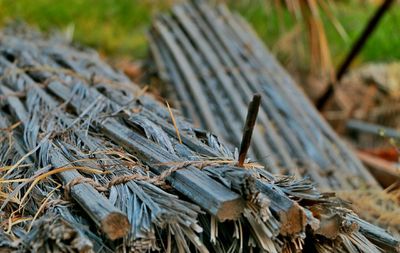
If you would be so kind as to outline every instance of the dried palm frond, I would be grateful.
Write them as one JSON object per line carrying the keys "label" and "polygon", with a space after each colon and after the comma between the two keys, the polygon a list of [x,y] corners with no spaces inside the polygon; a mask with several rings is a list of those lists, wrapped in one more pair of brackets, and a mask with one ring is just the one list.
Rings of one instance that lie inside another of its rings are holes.
{"label": "dried palm frond", "polygon": [[350,202],[354,211],[361,217],[366,220],[379,226],[387,228],[390,231],[400,236],[400,219],[398,215],[400,208],[400,190],[396,190],[392,192],[386,191],[366,190],[365,188],[364,190],[350,191],[343,191],[337,193],[340,197]]}
{"label": "dried palm frond", "polygon": [[[57,252],[85,251],[106,252],[149,252],[154,251],[177,252],[294,252],[305,251],[310,244],[324,249],[332,245],[349,252],[366,251],[382,244],[389,249],[399,249],[400,242],[385,232],[361,219],[328,194],[321,194],[310,181],[274,175],[258,164],[248,163],[242,168],[235,166],[237,156],[212,134],[196,129],[178,114],[174,115],[174,123],[168,109],[145,94],[137,97],[118,83],[130,82],[126,77],[107,66],[92,52],[80,51],[66,45],[36,36],[34,41],[9,34],[0,37],[0,92],[10,94],[24,92],[25,96],[8,96],[0,106],[0,128],[13,130],[0,133],[8,142],[0,142],[2,155],[0,175],[3,181],[1,191],[6,199],[0,218],[1,224],[11,236],[0,235],[8,249],[15,247],[28,251]],[[69,70],[57,72],[57,68]],[[131,83],[132,90],[138,87]],[[333,222],[333,231],[328,229]],[[179,139],[175,130],[179,128]],[[12,129],[16,122],[22,122]]]}

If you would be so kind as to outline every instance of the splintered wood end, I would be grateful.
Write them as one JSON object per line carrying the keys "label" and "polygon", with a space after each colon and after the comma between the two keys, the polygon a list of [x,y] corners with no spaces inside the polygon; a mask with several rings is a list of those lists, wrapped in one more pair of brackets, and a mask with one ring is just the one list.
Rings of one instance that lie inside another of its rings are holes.
{"label": "splintered wood end", "polygon": [[101,224],[101,228],[104,233],[112,240],[113,240],[124,237],[129,231],[130,225],[128,219],[124,214],[116,212],[112,212],[104,219],[102,220]]}
{"label": "splintered wood end", "polygon": [[280,218],[281,226],[281,231],[280,231],[283,236],[287,236],[299,233],[304,230],[307,223],[306,213],[304,211],[300,205],[294,202],[293,201],[293,205],[289,208],[287,212],[282,212],[279,214]]}
{"label": "splintered wood end", "polygon": [[245,200],[242,198],[236,198],[236,199],[229,201],[227,201],[223,202],[218,211],[217,215],[218,220],[222,222],[226,220],[236,220],[240,217],[244,210],[245,206]]}

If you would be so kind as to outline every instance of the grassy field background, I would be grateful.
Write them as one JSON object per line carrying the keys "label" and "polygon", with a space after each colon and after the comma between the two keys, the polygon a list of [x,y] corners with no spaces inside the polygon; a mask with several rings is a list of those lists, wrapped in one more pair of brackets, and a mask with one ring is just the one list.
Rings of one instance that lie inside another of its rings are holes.
{"label": "grassy field background", "polygon": [[[0,26],[12,20],[19,19],[46,31],[51,31],[55,29],[64,30],[73,28],[73,39],[78,42],[96,48],[101,52],[112,57],[124,56],[139,59],[146,56],[147,48],[145,34],[153,15],[160,11],[167,9],[173,1],[152,0],[120,0],[116,1],[104,0],[0,0]],[[344,40],[327,20],[324,20],[333,60],[336,65],[343,57],[377,6],[369,1],[336,1],[333,12],[345,29],[349,36],[349,40]],[[231,7],[241,13],[255,28],[261,37],[271,48],[295,27],[296,23],[287,12],[282,16],[278,16],[276,10],[271,6],[260,0],[234,1],[227,1]],[[400,59],[400,51],[398,47],[400,43],[400,5],[392,8],[382,21],[378,29],[373,35],[359,57],[358,62],[371,61],[391,61]],[[286,29],[282,30],[279,24],[283,20],[286,25]]]}

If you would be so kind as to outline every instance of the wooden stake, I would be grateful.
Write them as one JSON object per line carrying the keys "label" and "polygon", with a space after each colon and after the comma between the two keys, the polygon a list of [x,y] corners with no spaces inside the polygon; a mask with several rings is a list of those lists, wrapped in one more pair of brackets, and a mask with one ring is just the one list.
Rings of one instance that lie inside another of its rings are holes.
{"label": "wooden stake", "polygon": [[243,167],[244,161],[245,159],[250,146],[251,140],[252,135],[256,120],[261,102],[261,95],[257,93],[253,96],[253,100],[249,104],[247,116],[243,132],[243,135],[241,143],[239,155],[238,166]]}

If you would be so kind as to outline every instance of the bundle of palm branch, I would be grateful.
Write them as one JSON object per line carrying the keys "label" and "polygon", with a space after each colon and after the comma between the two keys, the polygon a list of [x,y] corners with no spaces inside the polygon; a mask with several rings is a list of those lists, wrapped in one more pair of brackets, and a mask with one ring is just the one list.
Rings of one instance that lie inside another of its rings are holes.
{"label": "bundle of palm branch", "polygon": [[0,33],[0,92],[2,97],[0,107],[1,139],[1,192],[1,250],[29,252],[247,252],[259,251],[270,252],[326,251],[333,248],[343,252],[360,252],[399,251],[400,242],[383,230],[362,220],[331,194],[320,193],[309,180],[273,175],[261,165],[246,162],[243,167],[236,166],[237,157],[211,133],[196,129],[181,117],[144,93],[124,76],[100,60],[96,53],[85,49],[78,50],[57,38],[46,39],[39,34],[10,32]]}
{"label": "bundle of palm branch", "polygon": [[205,1],[195,1],[174,6],[171,15],[162,15],[154,21],[149,36],[152,59],[156,68],[156,74],[167,86],[167,93],[180,111],[195,123],[216,133],[234,148],[239,146],[247,104],[253,93],[262,93],[262,101],[252,147],[252,157],[266,164],[272,172],[308,176],[321,187],[336,189],[354,189],[366,184],[377,186],[376,181],[350,150],[326,123],[294,82],[260,41],[246,22],[237,13],[232,13],[223,5],[211,6]]}

